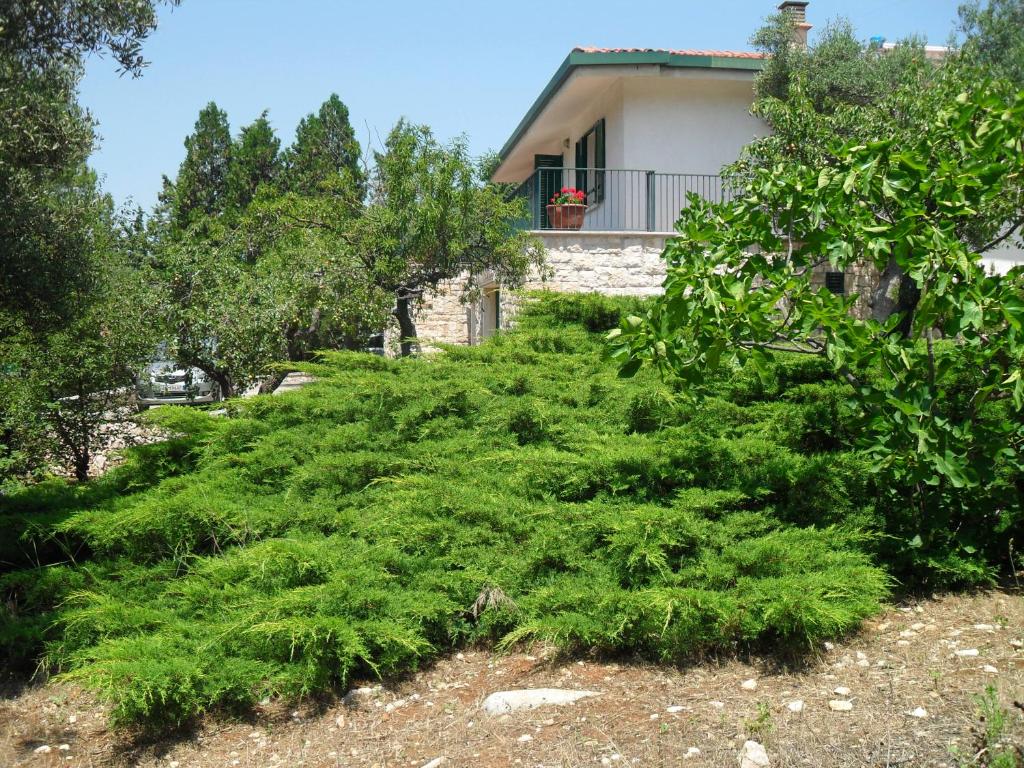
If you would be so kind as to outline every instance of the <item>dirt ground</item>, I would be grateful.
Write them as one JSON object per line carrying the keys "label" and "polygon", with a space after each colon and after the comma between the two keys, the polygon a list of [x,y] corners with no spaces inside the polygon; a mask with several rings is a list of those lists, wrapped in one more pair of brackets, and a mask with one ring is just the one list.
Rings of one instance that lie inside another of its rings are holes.
{"label": "dirt ground", "polygon": [[[472,650],[446,659],[410,678],[378,687],[374,681],[361,682],[368,689],[344,699],[293,704],[266,701],[248,721],[209,718],[190,731],[157,741],[108,730],[104,706],[80,689],[54,684],[17,689],[12,680],[0,697],[0,766],[159,766],[163,768],[334,766],[434,768],[463,766],[543,768],[559,766],[735,766],[746,739],[764,745],[772,766],[983,766],[977,696],[993,685],[1008,716],[1005,743],[1024,746],[1024,648],[1024,599],[1015,591],[995,591],[939,598],[893,607],[846,641],[827,646],[798,667],[771,658],[710,660],[683,669],[624,660],[559,659],[541,647],[503,656]],[[542,687],[586,689],[600,693],[573,704],[493,717],[481,710],[482,699],[495,691]],[[850,701],[850,711],[832,711],[829,701]],[[799,700],[805,704],[799,713],[789,706]]]}

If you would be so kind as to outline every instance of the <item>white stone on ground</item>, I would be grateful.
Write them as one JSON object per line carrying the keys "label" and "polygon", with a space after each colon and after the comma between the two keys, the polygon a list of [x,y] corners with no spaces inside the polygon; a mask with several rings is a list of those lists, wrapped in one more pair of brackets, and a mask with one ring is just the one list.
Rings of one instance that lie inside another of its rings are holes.
{"label": "white stone on ground", "polygon": [[787,709],[792,712],[797,713],[801,713],[804,709],[804,700],[794,700],[787,705]]}
{"label": "white stone on ground", "polygon": [[994,631],[995,627],[990,624],[979,623],[981,624],[974,624],[973,628],[978,631]]}
{"label": "white stone on ground", "polygon": [[529,742],[533,740],[532,736],[528,734],[524,734],[518,737],[517,741],[521,743],[525,743]]}
{"label": "white stone on ground", "polygon": [[909,716],[917,718],[924,718],[928,717],[928,713],[926,709],[922,707],[918,707],[913,710],[907,713]]}
{"label": "white stone on ground", "polygon": [[701,750],[696,747],[689,747],[683,757],[685,759],[690,759],[698,757],[701,755]]}
{"label": "white stone on ground", "polygon": [[49,754],[53,749],[48,745],[41,745],[33,750],[34,754]]}
{"label": "white stone on ground", "polygon": [[829,703],[829,708],[834,711],[843,712],[851,711],[853,708],[852,702],[843,700],[831,700]]}
{"label": "white stone on ground", "polygon": [[740,768],[767,768],[770,764],[766,750],[761,744],[755,741],[749,740],[744,743],[739,755],[739,764]]}
{"label": "white stone on ground", "polygon": [[835,695],[843,697],[849,697],[852,692],[848,687],[841,686],[834,689],[833,692]]}
{"label": "white stone on ground", "polygon": [[967,657],[977,657],[979,654],[979,650],[972,648],[970,649],[966,649],[958,650],[954,652],[956,656],[964,658]]}
{"label": "white stone on ground", "polygon": [[445,758],[443,756],[441,757],[435,758],[424,764],[420,768],[438,768],[445,762]]}
{"label": "white stone on ground", "polygon": [[997,674],[998,670],[995,666],[991,665],[985,665],[982,667],[982,671],[992,674]]}
{"label": "white stone on ground", "polygon": [[673,705],[666,708],[666,712],[673,714],[678,713],[684,711],[685,707],[678,705]]}
{"label": "white stone on ground", "polygon": [[488,714],[496,715],[537,708],[537,707],[570,704],[584,698],[600,695],[594,691],[546,688],[503,691],[493,693],[484,700],[483,707]]}
{"label": "white stone on ground", "polygon": [[758,684],[756,679],[751,678],[746,680],[741,683],[741,689],[749,691],[753,691],[757,690]]}
{"label": "white stone on ground", "polygon": [[70,751],[71,748],[69,744],[65,743],[58,746],[58,750],[63,751]]}

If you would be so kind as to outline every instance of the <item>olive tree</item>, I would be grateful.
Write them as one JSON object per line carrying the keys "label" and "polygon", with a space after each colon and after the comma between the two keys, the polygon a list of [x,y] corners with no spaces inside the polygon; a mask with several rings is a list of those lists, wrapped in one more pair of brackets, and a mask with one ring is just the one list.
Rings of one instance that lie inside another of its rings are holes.
{"label": "olive tree", "polygon": [[372,286],[394,298],[402,355],[411,354],[416,336],[414,307],[426,290],[436,290],[444,282],[463,277],[463,297],[472,296],[479,278],[486,272],[510,289],[521,285],[532,267],[541,265],[544,253],[534,239],[516,227],[515,221],[522,218],[522,201],[510,200],[502,190],[485,182],[480,164],[471,159],[464,138],[442,145],[427,126],[414,125],[402,120],[390,132],[382,150],[375,153],[375,165],[370,182],[370,198],[365,211],[352,227],[352,245]]}

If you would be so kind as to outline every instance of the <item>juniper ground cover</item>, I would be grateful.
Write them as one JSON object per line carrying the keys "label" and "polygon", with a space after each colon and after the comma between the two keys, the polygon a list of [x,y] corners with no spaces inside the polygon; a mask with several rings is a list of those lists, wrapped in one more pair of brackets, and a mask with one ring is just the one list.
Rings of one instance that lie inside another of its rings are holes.
{"label": "juniper ground cover", "polygon": [[602,339],[632,302],[591,296],[545,296],[526,307],[516,329],[475,347],[397,361],[356,353],[331,353],[312,369],[317,381],[298,392],[231,403],[227,417],[181,408],[159,409],[159,419],[177,438],[133,451],[123,466],[90,485],[43,484],[8,498],[2,526],[15,533],[0,545],[7,573],[0,577],[0,659],[30,666],[38,663],[96,690],[112,702],[116,721],[158,726],[179,723],[204,712],[242,710],[269,694],[296,696],[343,686],[354,674],[400,674],[458,646],[544,640],[565,649],[634,654],[671,662],[753,645],[795,649],[850,630],[880,607],[893,575],[879,564],[883,529],[866,460],[848,447],[851,422],[842,390],[817,359],[780,357],[767,376],[741,371],[722,380],[720,396],[689,405],[650,372],[620,380]]}

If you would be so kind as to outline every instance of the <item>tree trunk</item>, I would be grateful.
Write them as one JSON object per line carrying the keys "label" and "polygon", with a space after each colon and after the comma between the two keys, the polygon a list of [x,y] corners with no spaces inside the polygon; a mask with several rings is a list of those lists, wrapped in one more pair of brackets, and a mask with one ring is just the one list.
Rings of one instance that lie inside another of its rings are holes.
{"label": "tree trunk", "polygon": [[89,479],[90,457],[88,449],[74,452],[74,471],[76,480],[83,483]]}
{"label": "tree trunk", "polygon": [[914,312],[920,297],[920,291],[914,281],[898,264],[894,258],[890,258],[879,279],[879,283],[872,296],[872,318],[883,324],[895,314],[902,314],[901,320],[893,332],[905,338],[909,337],[913,322]]}
{"label": "tree trunk", "polygon": [[217,383],[220,390],[221,396],[224,400],[236,396],[234,384],[229,376],[224,372],[211,368],[205,368],[198,366]]}
{"label": "tree trunk", "polygon": [[416,349],[415,339],[416,335],[416,327],[412,317],[412,295],[405,289],[400,289],[397,293],[397,299],[394,313],[398,321],[400,332],[400,350],[403,357],[411,355]]}
{"label": "tree trunk", "polygon": [[261,395],[273,393],[288,375],[288,371],[275,371],[274,373],[262,381],[257,392]]}

